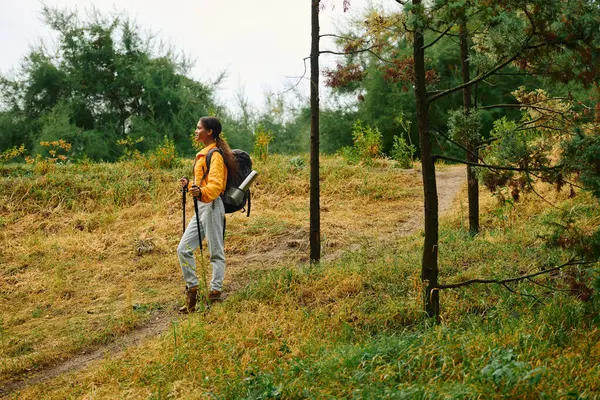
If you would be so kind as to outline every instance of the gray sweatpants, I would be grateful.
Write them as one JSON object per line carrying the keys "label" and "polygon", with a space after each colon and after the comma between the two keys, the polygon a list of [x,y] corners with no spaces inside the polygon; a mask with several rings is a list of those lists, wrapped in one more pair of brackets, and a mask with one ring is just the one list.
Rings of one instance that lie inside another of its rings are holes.
{"label": "gray sweatpants", "polygon": [[223,232],[224,226],[224,206],[220,196],[211,203],[198,202],[200,221],[201,226],[200,229],[201,238],[199,239],[195,213],[192,217],[181,239],[177,249],[178,256],[187,289],[198,285],[198,278],[196,272],[196,264],[194,259],[193,252],[200,244],[200,241],[206,237],[208,250],[210,257],[210,263],[212,267],[212,280],[210,284],[210,289],[221,291],[224,277],[225,267],[224,242]]}

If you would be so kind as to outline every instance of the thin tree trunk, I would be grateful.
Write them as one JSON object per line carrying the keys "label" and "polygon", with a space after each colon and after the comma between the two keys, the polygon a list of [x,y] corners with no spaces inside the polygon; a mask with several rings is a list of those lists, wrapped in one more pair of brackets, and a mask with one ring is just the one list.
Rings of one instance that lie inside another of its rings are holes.
{"label": "thin tree trunk", "polygon": [[310,100],[311,119],[310,148],[310,161],[311,165],[310,182],[310,258],[311,262],[320,262],[320,195],[319,172],[319,0],[311,0],[311,77]]}
{"label": "thin tree trunk", "polygon": [[[426,94],[425,65],[424,58],[424,41],[423,28],[415,24],[413,56],[414,54],[414,61],[416,108],[422,164],[422,172],[424,192],[424,207],[425,237],[423,250],[421,278],[425,286],[424,297],[424,307],[428,316],[437,318],[439,314],[438,269],[437,261],[438,243],[438,203],[434,161],[432,157],[432,148],[430,138],[428,119],[428,104]],[[413,0],[413,13],[417,13],[416,17],[420,18],[418,14],[422,6],[420,0]]]}
{"label": "thin tree trunk", "polygon": [[[469,218],[469,230],[471,235],[476,235],[479,231],[479,192],[478,181],[476,176],[474,167],[467,165],[468,194]],[[470,81],[469,62],[469,53],[466,21],[463,21],[460,26],[460,38],[461,58],[463,82],[465,83]],[[478,160],[478,141],[476,137],[469,137],[467,144],[467,152],[466,157],[468,161],[476,163]],[[466,114],[470,113],[472,109],[471,86],[468,86],[463,89],[463,102]]]}

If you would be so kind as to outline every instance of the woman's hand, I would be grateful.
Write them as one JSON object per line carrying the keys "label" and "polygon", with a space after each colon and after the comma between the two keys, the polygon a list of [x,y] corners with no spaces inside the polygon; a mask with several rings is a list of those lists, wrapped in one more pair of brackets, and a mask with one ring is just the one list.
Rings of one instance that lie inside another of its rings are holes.
{"label": "woman's hand", "polygon": [[183,188],[187,187],[189,182],[188,178],[184,177],[183,176],[180,180],[180,181],[182,188]]}
{"label": "woman's hand", "polygon": [[201,193],[199,186],[193,185],[189,191],[193,197],[200,197]]}

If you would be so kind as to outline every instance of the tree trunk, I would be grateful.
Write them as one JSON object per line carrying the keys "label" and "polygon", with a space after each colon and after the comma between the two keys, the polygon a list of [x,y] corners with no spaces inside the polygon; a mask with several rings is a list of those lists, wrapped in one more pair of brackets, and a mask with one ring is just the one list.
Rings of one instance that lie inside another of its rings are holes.
{"label": "tree trunk", "polygon": [[310,99],[311,121],[310,146],[310,162],[311,166],[310,179],[310,258],[311,262],[320,262],[320,202],[319,161],[319,0],[311,0],[311,76]]}
{"label": "tree trunk", "polygon": [[[432,157],[432,148],[430,138],[428,119],[428,105],[426,89],[424,52],[424,38],[422,25],[416,22],[414,34],[414,47],[413,51],[414,59],[416,111],[421,152],[423,185],[424,189],[424,213],[425,237],[423,250],[421,278],[425,286],[424,297],[424,307],[428,316],[437,318],[439,314],[439,293],[436,289],[438,285],[438,267],[437,263],[438,241],[438,204],[435,171],[434,161]],[[421,0],[413,0],[413,11],[418,19],[423,18],[419,15],[422,7]]]}
{"label": "tree trunk", "polygon": [[[479,231],[479,198],[478,181],[475,172],[475,168],[468,165],[467,168],[468,192],[469,218],[469,230],[471,235],[476,235]],[[466,21],[463,21],[460,26],[460,41],[462,69],[463,83],[470,82],[469,61],[469,53]],[[466,157],[468,161],[476,163],[478,160],[478,141],[477,137],[469,137],[467,144],[467,152]],[[463,89],[463,101],[465,113],[470,113],[472,108],[471,90],[471,86],[468,86]]]}

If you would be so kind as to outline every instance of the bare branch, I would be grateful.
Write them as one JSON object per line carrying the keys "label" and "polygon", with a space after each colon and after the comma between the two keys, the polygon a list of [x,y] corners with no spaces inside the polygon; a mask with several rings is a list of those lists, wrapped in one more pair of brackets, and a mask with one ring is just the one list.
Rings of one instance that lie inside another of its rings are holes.
{"label": "bare branch", "polygon": [[387,63],[392,64],[393,64],[393,62],[382,57],[378,54],[373,51],[372,49],[377,48],[383,46],[380,44],[376,44],[368,48],[362,49],[361,49],[349,52],[338,52],[326,50],[318,52],[320,53],[318,54],[324,54],[343,55],[347,55],[358,54],[362,53],[367,52],[371,54],[380,60]]}
{"label": "bare branch", "polygon": [[336,34],[323,34],[318,36],[320,37],[318,38],[329,37],[333,37],[345,40],[352,41],[350,40],[355,40],[355,38],[341,36]]}
{"label": "bare branch", "polygon": [[538,128],[543,128],[551,130],[559,131],[563,131],[564,129],[557,128],[544,125],[538,125],[533,128],[529,127],[523,127],[515,130],[519,131],[531,129]]}
{"label": "bare branch", "polygon": [[342,55],[346,55],[357,54],[372,51],[372,49],[383,46],[380,44],[376,44],[372,46],[367,48],[357,50],[348,52],[337,52],[328,50],[320,51],[319,54],[325,54]]}
{"label": "bare branch", "polygon": [[[563,181],[567,184],[571,186],[575,187],[581,190],[587,190],[587,189],[570,181],[566,180],[563,177]],[[543,178],[539,175],[536,175],[536,174],[530,171],[528,171],[528,173],[538,178],[542,179]]]}
{"label": "bare branch", "polygon": [[[455,141],[446,135],[436,128],[432,126],[431,127],[434,131],[442,136],[451,143],[455,145],[463,150],[467,153],[472,155],[475,156],[475,153],[470,151],[459,143]],[[482,159],[479,155],[477,158],[484,162],[483,157]]]}
{"label": "bare branch", "polygon": [[550,171],[562,168],[562,166],[558,166],[542,168],[523,168],[503,166],[484,164],[476,163],[463,160],[457,158],[440,155],[434,155],[431,157],[435,160],[436,159],[444,159],[444,160],[456,162],[472,166],[485,168],[499,170],[518,171],[522,172],[539,171]]}
{"label": "bare branch", "polygon": [[538,282],[532,278],[527,278],[527,280],[537,285],[545,288],[551,290],[559,292],[570,292],[570,290],[560,289],[555,288],[550,286],[545,285]]}
{"label": "bare branch", "polygon": [[521,124],[516,127],[516,130],[519,130],[527,126],[528,125],[532,124],[536,122],[537,122],[543,118],[543,116],[541,116],[533,120],[529,121],[527,121]]}
{"label": "bare branch", "polygon": [[538,111],[545,111],[549,113],[556,114],[562,118],[565,122],[571,123],[572,121],[567,117],[565,112],[563,112],[549,108],[534,105],[548,100],[544,100],[538,102],[530,103],[524,104],[526,103],[508,104],[499,104],[484,106],[480,109],[504,108],[529,108],[534,109]]}
{"label": "bare branch", "polygon": [[502,108],[532,108],[544,111],[547,111],[559,114],[564,114],[563,112],[545,107],[537,106],[535,105],[537,104],[553,100],[559,100],[564,98],[553,98],[551,99],[547,99],[534,102],[530,103],[517,103],[497,104],[485,106],[481,107],[481,109]]}
{"label": "bare branch", "polygon": [[542,200],[554,208],[555,208],[563,212],[567,212],[568,211],[552,203],[536,191],[535,189],[529,180],[528,179],[527,185],[528,183],[528,186],[532,191],[535,194]]}
{"label": "bare branch", "polygon": [[[457,37],[461,36],[459,34],[455,34],[447,32],[445,34],[446,36]],[[431,28],[429,29],[439,34],[445,33],[443,32],[445,31],[441,31],[437,29]]]}
{"label": "bare branch", "polygon": [[303,59],[304,69],[304,71],[302,75],[298,78],[298,83],[297,81],[294,85],[279,94],[284,94],[296,88],[302,81],[305,78],[307,70],[306,60],[310,59],[312,57],[308,56]]}
{"label": "bare branch", "polygon": [[440,290],[445,289],[456,288],[466,286],[473,284],[500,284],[504,285],[508,283],[516,282],[521,281],[538,276],[544,274],[550,273],[561,269],[568,266],[593,264],[595,262],[574,261],[576,260],[572,259],[567,262],[561,265],[548,269],[540,271],[535,273],[512,278],[504,279],[474,279],[454,284],[443,285],[439,285],[436,289]]}
{"label": "bare branch", "polygon": [[536,301],[540,301],[539,300],[535,295],[524,293],[519,292],[510,288],[507,283],[501,283],[507,290],[514,294],[530,297],[534,298]]}

